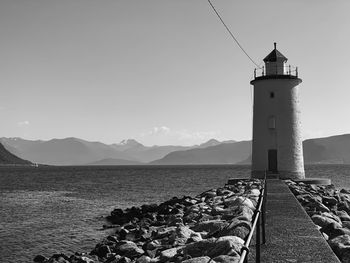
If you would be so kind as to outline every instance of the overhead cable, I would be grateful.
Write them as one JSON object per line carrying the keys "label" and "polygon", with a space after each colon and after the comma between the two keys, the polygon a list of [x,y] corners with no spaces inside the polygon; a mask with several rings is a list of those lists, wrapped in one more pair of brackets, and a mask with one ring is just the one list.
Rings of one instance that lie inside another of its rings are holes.
{"label": "overhead cable", "polygon": [[226,29],[232,38],[236,43],[239,47],[249,59],[256,67],[260,68],[260,67],[249,55],[242,46],[234,35],[225,23],[220,15],[213,4],[212,4],[210,0],[207,0],[211,7]]}

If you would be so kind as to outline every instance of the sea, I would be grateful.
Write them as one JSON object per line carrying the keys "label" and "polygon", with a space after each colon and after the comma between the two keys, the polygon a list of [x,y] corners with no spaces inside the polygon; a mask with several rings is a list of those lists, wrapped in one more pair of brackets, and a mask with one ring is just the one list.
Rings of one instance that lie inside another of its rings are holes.
{"label": "sea", "polygon": [[[113,229],[103,229],[102,226],[107,223],[104,218],[115,208],[124,208],[141,205],[145,203],[160,203],[175,196],[180,197],[186,195],[195,196],[204,191],[222,186],[226,183],[229,178],[244,178],[250,176],[250,166],[236,165],[189,165],[187,166],[97,166],[53,167],[0,167],[0,263],[32,262],[33,258],[38,254],[49,256],[55,253],[64,253],[68,255],[78,252],[90,252],[101,239],[112,233]],[[336,187],[350,189],[350,165],[311,165],[306,167],[306,177],[313,177],[330,178]]]}

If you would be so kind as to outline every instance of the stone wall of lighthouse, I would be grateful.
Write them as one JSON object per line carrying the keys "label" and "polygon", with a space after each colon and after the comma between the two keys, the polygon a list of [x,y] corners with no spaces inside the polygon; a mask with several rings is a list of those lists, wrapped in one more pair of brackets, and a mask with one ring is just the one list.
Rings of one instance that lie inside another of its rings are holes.
{"label": "stone wall of lighthouse", "polygon": [[290,78],[287,75],[286,78],[258,78],[252,81],[254,88],[253,128],[252,161],[252,173],[253,177],[259,177],[263,176],[264,172],[269,170],[269,151],[274,149],[277,153],[277,171],[281,178],[304,178],[304,168],[302,143],[300,114],[298,90],[298,84],[302,81],[297,78]]}

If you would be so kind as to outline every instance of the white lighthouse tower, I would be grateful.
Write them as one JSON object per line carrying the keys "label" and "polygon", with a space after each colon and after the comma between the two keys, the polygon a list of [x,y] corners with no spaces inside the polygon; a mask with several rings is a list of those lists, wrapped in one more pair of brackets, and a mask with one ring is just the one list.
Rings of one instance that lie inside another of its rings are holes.
{"label": "white lighthouse tower", "polygon": [[293,68],[286,65],[287,58],[276,49],[276,43],[274,43],[274,49],[264,60],[265,64],[260,75],[255,69],[254,79],[250,82],[254,87],[253,128],[252,159],[252,177],[256,178],[263,177],[266,170],[270,174],[278,174],[279,178],[284,178],[301,179],[305,178],[302,143],[301,132],[300,113],[298,93],[298,86],[302,81],[298,76],[297,68]]}

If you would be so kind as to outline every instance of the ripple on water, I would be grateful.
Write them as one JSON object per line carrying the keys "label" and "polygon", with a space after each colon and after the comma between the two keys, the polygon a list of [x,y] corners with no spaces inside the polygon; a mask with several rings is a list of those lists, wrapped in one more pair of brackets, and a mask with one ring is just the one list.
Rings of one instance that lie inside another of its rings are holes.
{"label": "ripple on water", "polygon": [[[27,262],[32,259],[34,255],[39,254],[48,255],[54,253],[61,252],[89,251],[99,239],[107,234],[102,231],[95,231],[100,228],[103,221],[102,217],[96,217],[96,211],[98,214],[98,209],[92,211],[91,208],[96,206],[95,202],[71,196],[72,192],[68,191],[29,191],[21,190],[19,191],[7,191],[0,193],[0,219],[1,217],[0,232],[1,240],[6,240],[6,242],[1,242],[0,249],[0,253],[4,262]],[[58,247],[62,251],[56,251]]]}

